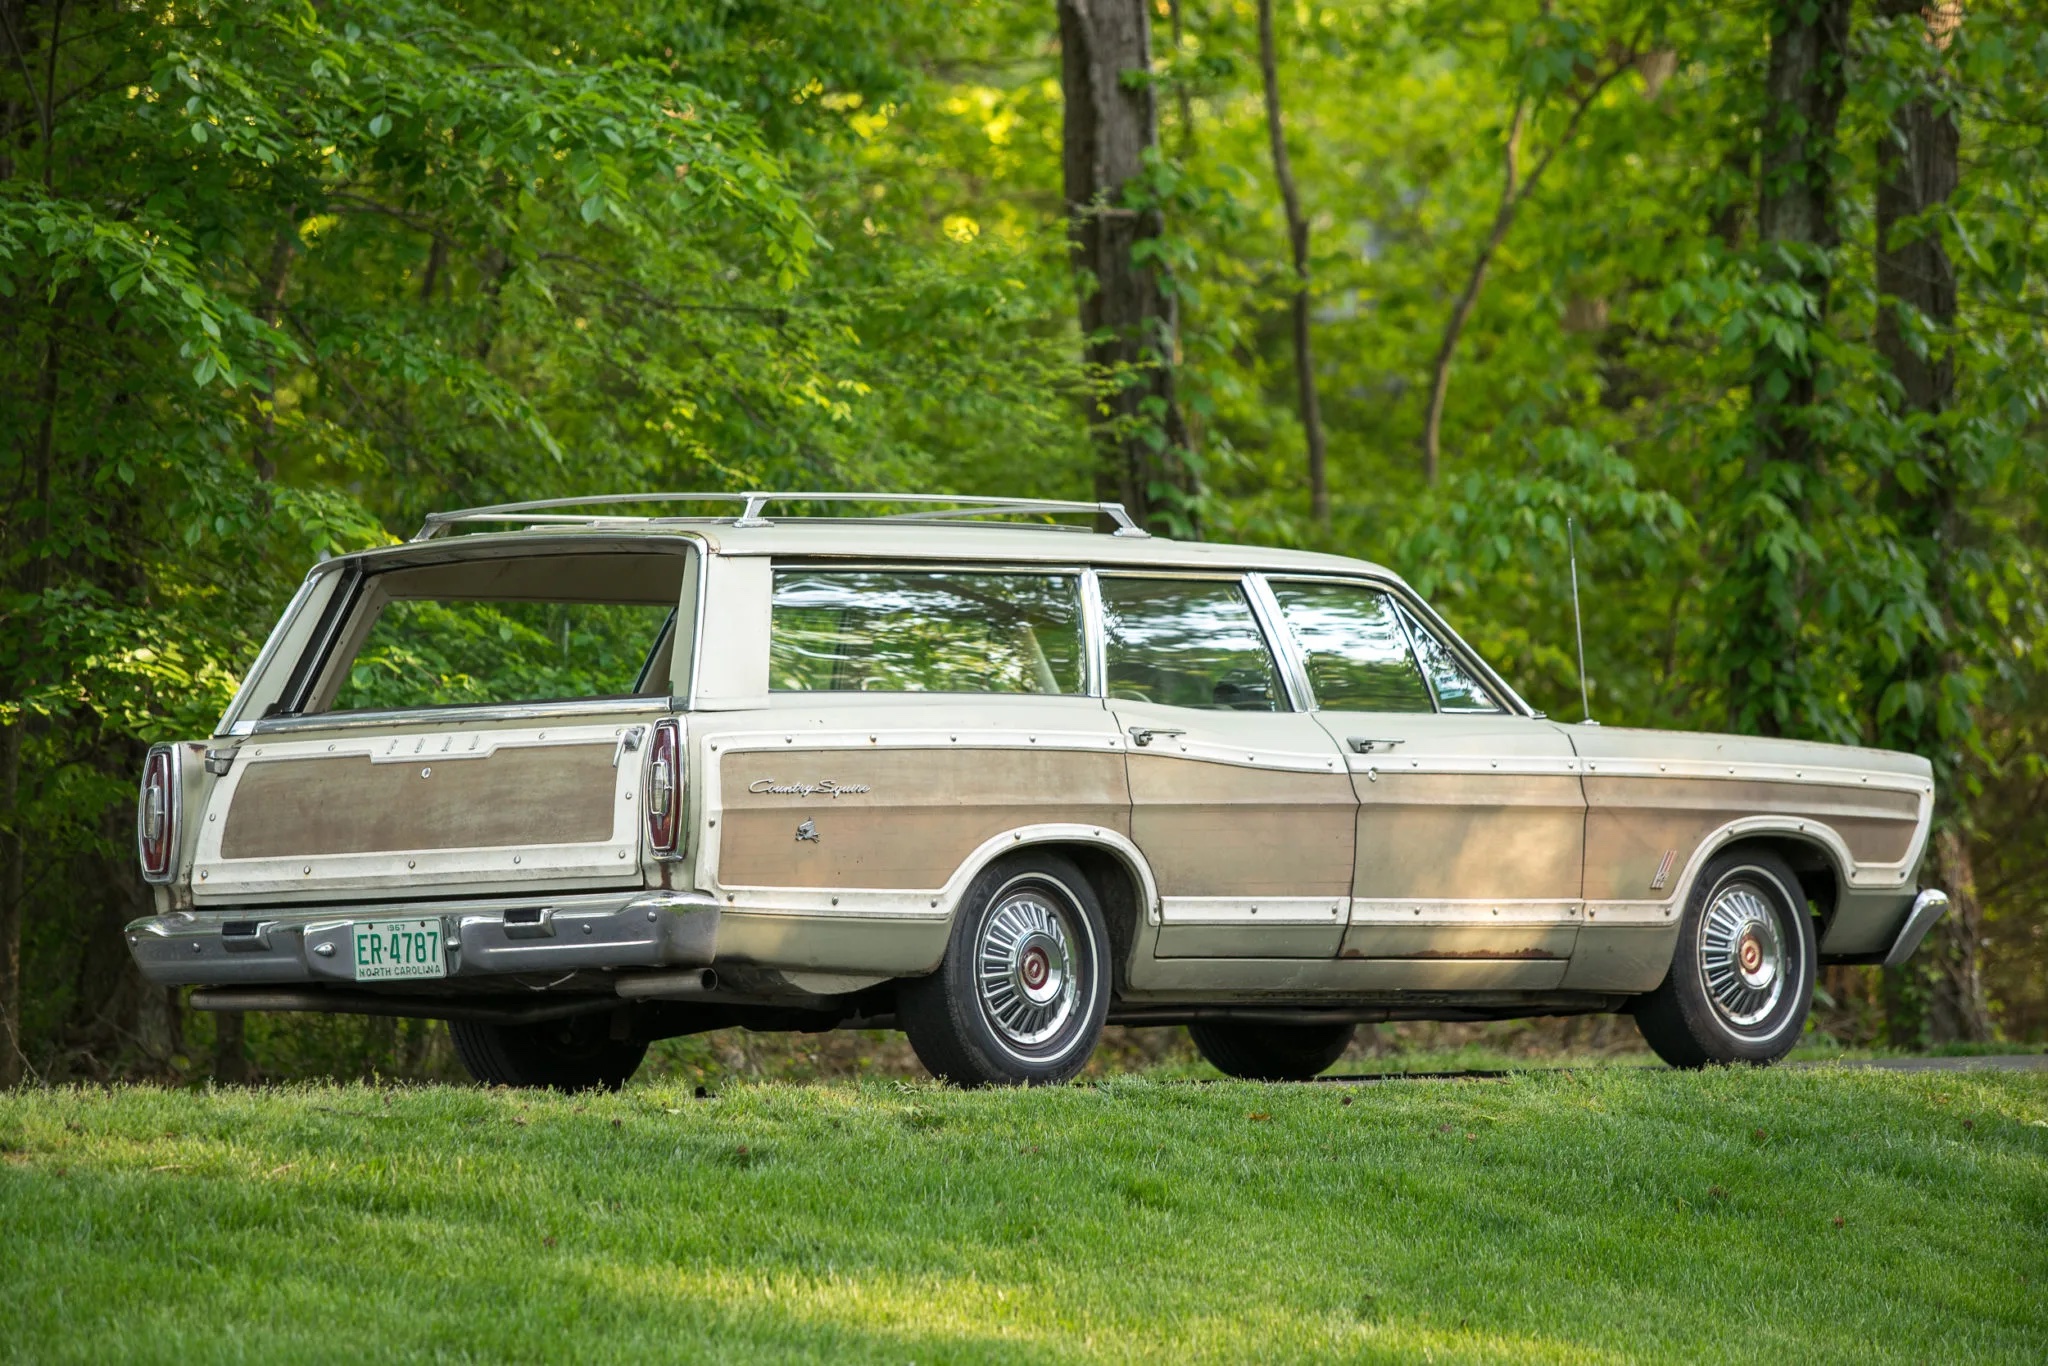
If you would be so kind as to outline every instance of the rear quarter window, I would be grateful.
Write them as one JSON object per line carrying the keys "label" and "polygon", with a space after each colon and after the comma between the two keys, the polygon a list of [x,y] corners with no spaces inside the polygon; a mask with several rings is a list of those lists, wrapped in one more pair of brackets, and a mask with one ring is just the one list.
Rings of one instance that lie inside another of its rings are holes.
{"label": "rear quarter window", "polygon": [[926,692],[1016,694],[1078,694],[1085,691],[1085,652],[1077,575],[992,572],[786,568],[775,571],[770,633],[770,687],[779,692]]}

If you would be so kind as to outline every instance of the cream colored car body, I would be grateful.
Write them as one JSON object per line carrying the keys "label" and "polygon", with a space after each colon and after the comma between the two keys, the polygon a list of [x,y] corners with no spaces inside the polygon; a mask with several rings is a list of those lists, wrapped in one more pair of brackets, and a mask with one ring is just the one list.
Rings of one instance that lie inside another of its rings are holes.
{"label": "cream colored car body", "polygon": [[[179,746],[175,865],[156,890],[159,914],[129,927],[136,958],[155,981],[230,988],[217,1003],[309,1009],[308,987],[391,1013],[446,1014],[496,991],[580,999],[793,1002],[818,1010],[939,964],[962,893],[989,861],[1026,846],[1060,846],[1098,883],[1119,961],[1113,1021],[1183,1019],[1206,1006],[1343,1006],[1361,1018],[1497,1016],[1617,1008],[1666,974],[1686,898],[1708,858],[1739,840],[1766,840],[1797,868],[1816,909],[1822,961],[1876,961],[1919,939],[1907,923],[1934,798],[1929,763],[1911,755],[1817,744],[1565,724],[1537,717],[1389,571],[1329,555],[1016,526],[598,519],[417,542],[321,564],[308,579],[210,742]],[[495,574],[542,550],[642,554],[657,547],[683,557],[667,676],[633,699],[363,715],[260,718],[295,684],[316,698],[348,643],[335,601],[392,566],[461,562]],[[1063,569],[1082,576],[1091,658],[1086,696],[770,692],[770,570],[788,565]],[[1289,706],[1270,713],[1178,709],[1105,696],[1098,577],[1136,571],[1241,580],[1280,658]],[[1362,581],[1388,590],[1441,632],[1508,711],[1498,716],[1315,711],[1297,651],[1275,617],[1272,580]],[[447,979],[369,987],[350,982],[332,947],[355,919],[437,915],[449,940]],[[655,858],[644,837],[649,727],[664,716],[681,719],[685,836],[679,858]]]}

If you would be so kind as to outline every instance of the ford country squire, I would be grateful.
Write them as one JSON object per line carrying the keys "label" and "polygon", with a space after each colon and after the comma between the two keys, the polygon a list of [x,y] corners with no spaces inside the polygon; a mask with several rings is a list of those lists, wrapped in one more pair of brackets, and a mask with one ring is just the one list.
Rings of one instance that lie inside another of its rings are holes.
{"label": "ford country squire", "polygon": [[1807,743],[1558,723],[1534,711],[1394,573],[1348,557],[1147,537],[1116,505],[804,494],[569,499],[436,514],[411,542],[324,561],[306,578],[211,738],[153,748],[142,779],[137,838],[157,912],[127,927],[140,969],[210,1009],[350,1012],[447,1019],[465,1065],[483,1082],[569,1089],[622,1084],[655,1039],[714,1029],[902,1028],[931,1072],[961,1084],[1059,1082],[1084,1067],[1105,1024],[1187,1025],[1205,1057],[1237,1077],[1304,1078],[1334,1062],[1360,1022],[1630,1012],[1658,1054],[1677,1066],[1779,1059],[1800,1035],[1819,964],[1902,962],[1947,904],[1916,885],[1934,797],[1929,763],[1912,755]]}

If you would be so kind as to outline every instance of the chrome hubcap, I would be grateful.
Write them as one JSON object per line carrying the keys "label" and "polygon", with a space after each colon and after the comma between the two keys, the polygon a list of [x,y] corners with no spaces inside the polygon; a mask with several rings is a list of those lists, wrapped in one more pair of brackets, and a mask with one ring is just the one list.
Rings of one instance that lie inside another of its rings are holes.
{"label": "chrome hubcap", "polygon": [[1787,963],[1780,925],[1765,894],[1751,883],[1736,882],[1721,890],[1706,909],[1699,950],[1701,976],[1710,1002],[1730,1024],[1740,1027],[1755,1026],[1769,1016],[1783,995]]}
{"label": "chrome hubcap", "polygon": [[1070,928],[1066,913],[1050,896],[1035,890],[1020,890],[1001,899],[984,921],[977,952],[977,982],[981,1009],[992,1028],[1007,1042],[1021,1046],[1036,1046],[1055,1036],[1075,1013],[1078,993]]}

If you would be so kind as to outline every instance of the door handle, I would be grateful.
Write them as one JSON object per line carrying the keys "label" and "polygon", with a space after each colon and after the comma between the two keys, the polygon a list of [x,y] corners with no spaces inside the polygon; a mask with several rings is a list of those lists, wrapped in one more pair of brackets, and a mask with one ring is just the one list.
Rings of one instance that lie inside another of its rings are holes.
{"label": "door handle", "polygon": [[625,754],[635,752],[639,749],[644,731],[644,727],[636,725],[623,730],[618,736],[610,764],[615,769],[619,767],[622,758]]}
{"label": "door handle", "polygon": [[1370,738],[1353,736],[1348,738],[1347,743],[1352,752],[1360,754],[1368,754],[1380,749],[1389,749],[1405,742],[1402,738]]}
{"label": "door handle", "polygon": [[1136,746],[1143,747],[1149,746],[1153,739],[1161,737],[1180,737],[1186,734],[1185,730],[1172,728],[1154,728],[1134,725],[1127,730]]}

